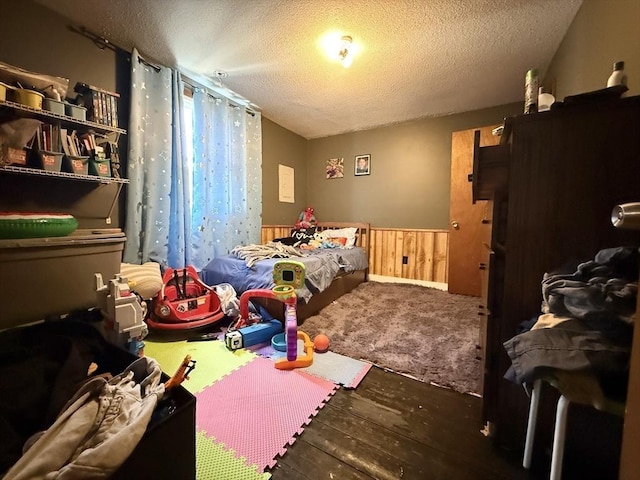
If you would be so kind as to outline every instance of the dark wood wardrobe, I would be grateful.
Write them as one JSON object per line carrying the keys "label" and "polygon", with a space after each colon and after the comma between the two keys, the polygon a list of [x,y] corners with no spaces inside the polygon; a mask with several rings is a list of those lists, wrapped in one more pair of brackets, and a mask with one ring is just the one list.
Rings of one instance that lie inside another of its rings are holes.
{"label": "dark wood wardrobe", "polygon": [[[529,398],[522,386],[510,383],[502,377],[511,364],[502,344],[516,334],[519,325],[540,314],[542,298],[541,283],[544,273],[554,271],[565,265],[592,259],[601,248],[640,245],[640,231],[616,229],[611,222],[611,210],[618,204],[640,201],[640,97],[616,98],[593,94],[568,98],[550,111],[514,117],[506,119],[500,145],[488,147],[476,147],[474,153],[473,190],[474,200],[488,200],[485,237],[485,256],[480,266],[483,277],[483,296],[479,314],[485,316],[483,364],[484,370],[483,416],[496,443],[503,448],[523,449],[528,412]],[[552,397],[543,400],[545,414],[538,428],[540,443],[550,443],[555,403]],[[589,419],[590,412],[585,418],[569,420],[567,440],[577,444],[585,432],[601,427]],[[619,427],[612,427],[612,437],[620,437],[622,418]],[[593,445],[594,455],[602,453],[602,446]],[[601,422],[606,430],[614,421],[606,419]]]}

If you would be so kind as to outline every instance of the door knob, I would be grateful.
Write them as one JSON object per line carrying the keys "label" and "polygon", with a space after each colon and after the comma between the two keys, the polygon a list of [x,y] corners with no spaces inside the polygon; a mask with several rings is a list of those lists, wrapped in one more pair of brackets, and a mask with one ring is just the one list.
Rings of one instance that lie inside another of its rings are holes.
{"label": "door knob", "polygon": [[634,202],[614,206],[611,215],[611,221],[614,227],[624,229],[640,230],[640,202]]}
{"label": "door knob", "polygon": [[452,221],[451,224],[452,227],[457,230],[458,228],[459,230],[459,223],[456,221]]}

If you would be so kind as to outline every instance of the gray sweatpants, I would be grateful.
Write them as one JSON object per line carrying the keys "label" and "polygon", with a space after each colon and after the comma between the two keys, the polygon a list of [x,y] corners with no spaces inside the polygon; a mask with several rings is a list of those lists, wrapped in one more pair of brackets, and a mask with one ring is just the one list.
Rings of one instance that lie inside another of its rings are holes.
{"label": "gray sweatpants", "polygon": [[7,473],[3,480],[66,479],[102,479],[110,477],[133,451],[144,433],[157,402],[164,395],[164,385],[161,381],[161,368],[153,358],[144,357],[136,360],[120,374],[109,380],[99,377],[91,379],[82,386],[62,410],[60,415],[51,427],[31,438],[26,445],[24,454]]}

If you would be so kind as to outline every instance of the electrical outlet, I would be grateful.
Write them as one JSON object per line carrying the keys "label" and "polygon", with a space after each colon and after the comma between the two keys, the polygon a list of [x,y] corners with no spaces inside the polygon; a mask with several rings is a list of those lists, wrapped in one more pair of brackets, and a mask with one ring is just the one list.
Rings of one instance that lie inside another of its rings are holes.
{"label": "electrical outlet", "polygon": [[402,259],[402,263],[403,265],[407,265],[408,263],[408,256],[403,256]]}

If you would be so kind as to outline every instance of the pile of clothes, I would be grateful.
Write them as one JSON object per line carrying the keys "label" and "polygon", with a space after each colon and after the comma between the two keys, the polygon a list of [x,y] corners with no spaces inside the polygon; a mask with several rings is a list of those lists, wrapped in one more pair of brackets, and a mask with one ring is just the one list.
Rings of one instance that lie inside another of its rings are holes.
{"label": "pile of clothes", "polygon": [[5,480],[28,480],[50,478],[83,479],[109,478],[129,456],[143,436],[156,406],[165,393],[165,386],[161,381],[161,368],[154,359],[147,357],[136,358],[123,370],[114,357],[115,348],[108,345],[96,327],[84,321],[62,320],[0,331],[0,476]]}
{"label": "pile of clothes", "polygon": [[[506,379],[518,384],[530,382],[538,378],[550,375],[562,380],[566,387],[580,390],[580,396],[592,403],[594,397],[625,397],[636,307],[639,260],[638,248],[617,247],[600,250],[592,260],[581,263],[573,273],[546,273],[542,281],[542,292],[543,298],[541,314],[523,326],[523,331],[503,344],[512,362],[511,366],[505,374]],[[577,378],[584,379],[590,384],[572,385]]]}

